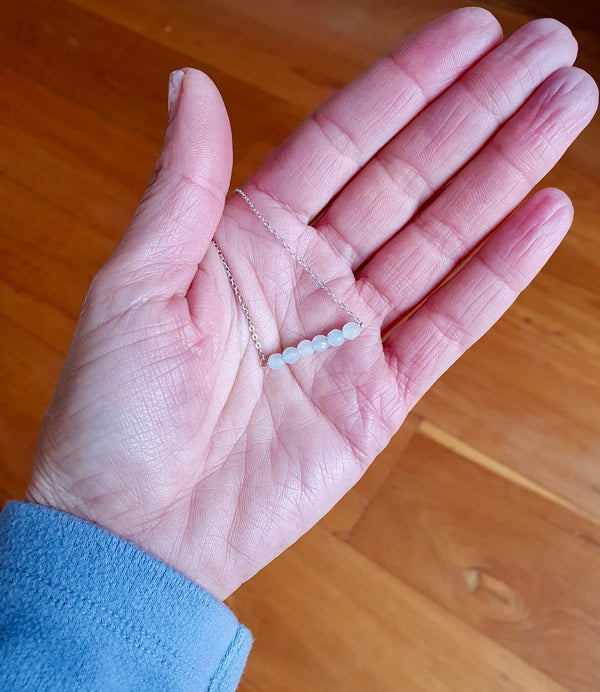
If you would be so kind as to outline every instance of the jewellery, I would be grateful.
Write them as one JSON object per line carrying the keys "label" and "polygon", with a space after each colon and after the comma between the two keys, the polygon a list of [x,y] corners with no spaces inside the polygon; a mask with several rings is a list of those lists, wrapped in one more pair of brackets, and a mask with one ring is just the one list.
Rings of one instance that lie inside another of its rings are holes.
{"label": "jewellery", "polygon": [[325,351],[330,347],[339,347],[347,340],[352,340],[356,338],[364,326],[363,322],[341,301],[337,298],[325,284],[293,250],[262,215],[244,192],[240,189],[235,189],[235,192],[240,194],[260,221],[302,268],[317,284],[352,320],[343,325],[342,329],[332,329],[327,336],[320,334],[310,339],[304,339],[296,346],[287,347],[282,353],[274,353],[267,358],[264,353],[247,307],[235,282],[225,257],[218,245],[213,239],[212,243],[217,251],[226,273],[228,280],[245,316],[251,337],[260,357],[260,364],[262,368],[268,367],[273,370],[278,370],[286,364],[292,364],[298,361],[300,357],[305,357],[317,352]]}

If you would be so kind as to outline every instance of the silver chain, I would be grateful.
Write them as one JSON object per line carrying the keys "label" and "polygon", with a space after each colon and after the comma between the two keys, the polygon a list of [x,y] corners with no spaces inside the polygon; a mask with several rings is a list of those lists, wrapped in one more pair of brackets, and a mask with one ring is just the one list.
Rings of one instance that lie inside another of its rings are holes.
{"label": "silver chain", "polygon": [[225,257],[218,245],[213,238],[212,243],[216,249],[226,272],[229,282],[245,316],[248,324],[248,328],[255,347],[257,349],[260,359],[260,365],[263,369],[267,367],[267,358],[264,353],[247,307],[239,290],[234,280]]}
{"label": "silver chain", "polygon": [[[329,288],[315,273],[294,251],[262,215],[249,198],[241,189],[237,188],[234,192],[239,193],[250,207],[259,220],[293,258],[296,262],[335,303],[355,322],[363,329],[364,324],[342,301],[337,298]],[[255,346],[259,354],[261,367],[267,368],[267,358],[264,353],[245,302],[234,280],[230,269],[223,253],[216,242],[211,240],[218,253],[227,275],[229,282],[247,320],[248,328]]]}
{"label": "silver chain", "polygon": [[261,222],[310,277],[312,278],[323,291],[332,298],[337,305],[345,311],[345,313],[363,329],[364,325],[361,321],[343,302],[339,300],[320,278],[314,272],[294,251],[279,234],[262,215],[257,209],[245,193],[239,188],[234,190],[241,195]]}

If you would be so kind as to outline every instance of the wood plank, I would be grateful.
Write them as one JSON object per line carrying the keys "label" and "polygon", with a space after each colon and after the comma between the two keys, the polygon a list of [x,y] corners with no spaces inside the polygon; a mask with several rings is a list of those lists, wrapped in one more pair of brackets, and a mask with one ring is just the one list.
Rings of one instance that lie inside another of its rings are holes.
{"label": "wood plank", "polygon": [[370,561],[345,543],[317,526],[291,548],[238,590],[227,602],[255,635],[255,644],[240,686],[240,692],[255,690],[297,692],[342,690],[349,692],[369,690],[415,692],[472,692],[504,690],[555,691],[563,688],[512,654]]}
{"label": "wood plank", "polygon": [[579,514],[593,521],[596,519],[595,515],[587,513],[580,507],[571,503],[560,496],[547,490],[530,479],[486,455],[470,445],[454,437],[445,431],[426,420],[422,420],[418,427],[419,433],[464,458],[469,460],[498,475],[516,485],[522,487],[543,497],[552,502],[564,507],[574,513]]}
{"label": "wood plank", "polygon": [[[598,423],[600,419],[600,369],[583,356],[570,353],[553,343],[552,336],[542,340],[533,330],[521,327],[518,321],[510,318],[502,320],[446,374],[415,407],[416,413],[458,438],[464,440],[485,454],[512,468],[594,516],[600,518],[599,456],[600,442]],[[542,325],[545,319],[541,313],[536,320]]]}
{"label": "wood plank", "polygon": [[[361,64],[370,62],[366,41],[356,46],[354,51],[341,50],[330,40],[323,40],[323,32],[329,26],[324,14],[333,9],[332,4],[317,6],[287,4],[285,15],[272,11],[272,5],[227,2],[179,3],[165,4],[159,0],[134,0],[124,3],[117,1],[76,0],[74,4],[119,26],[149,38],[172,51],[182,52],[205,65],[210,74],[214,68],[243,80],[247,84],[276,96],[308,112],[335,90],[351,79],[361,68]],[[346,4],[344,15],[351,11]]]}
{"label": "wood plank", "polygon": [[85,109],[90,110],[138,137],[144,138],[157,146],[161,145],[167,121],[166,99],[168,74],[172,70],[186,65],[207,71],[218,85],[229,112],[234,136],[235,161],[233,183],[240,184],[251,173],[300,121],[304,115],[299,109],[257,87],[179,52],[159,45],[135,32],[118,26],[68,2],[49,3],[45,0],[5,0],[0,6],[0,62],[24,78],[36,83]]}
{"label": "wood plank", "polygon": [[[20,243],[19,250],[11,248],[26,263],[37,262],[45,267],[50,255],[77,270],[84,263],[87,269],[98,269],[122,237],[138,204],[159,152],[159,147],[109,122],[94,112],[85,109],[8,69],[1,69],[0,88],[13,96],[0,112],[0,123],[5,139],[0,155],[6,209],[11,216],[1,231],[8,243]],[[59,216],[72,225],[65,229]],[[47,214],[54,215],[49,221],[44,220]],[[68,290],[61,293],[68,300]]]}
{"label": "wood plank", "polygon": [[0,73],[0,90],[12,95],[0,112],[0,127],[5,138],[0,154],[0,201],[4,218],[0,234],[3,250],[0,254],[0,328],[6,347],[0,350],[0,374],[3,396],[0,406],[0,486],[12,497],[21,498],[26,486],[42,416],[50,401],[88,285],[124,232],[151,171],[158,148],[91,113],[4,68]]}
{"label": "wood plank", "polygon": [[48,404],[65,355],[46,345],[35,334],[19,325],[5,315],[0,315],[0,327],[4,341],[9,344],[18,344],[18,348],[4,348],[0,350],[0,381],[3,395],[0,410],[0,488],[11,498],[19,499],[23,496],[29,477],[40,424]]}
{"label": "wood plank", "polygon": [[597,585],[600,568],[600,527],[470,462],[417,433],[349,538],[349,544],[402,580],[572,691],[579,692],[595,690],[600,687],[600,604]]}
{"label": "wood plank", "polygon": [[[344,0],[329,0],[325,2],[283,2],[274,13],[271,0],[255,0],[250,4],[242,0],[206,0],[202,3],[163,3],[159,0],[131,0],[125,4],[117,0],[71,0],[77,5],[107,19],[116,25],[135,31],[173,50],[178,50],[214,66],[300,106],[308,112],[330,93],[382,55],[401,38],[442,14],[463,6],[462,0],[406,0],[401,3],[390,3],[385,0],[356,0],[350,5]],[[567,24],[574,32],[580,46],[579,65],[598,77],[600,50],[597,39],[598,25],[597,0],[580,0],[576,3],[559,0],[514,2],[503,0],[486,0],[477,4],[492,11],[501,23],[506,37],[528,20],[540,17],[553,17]]]}

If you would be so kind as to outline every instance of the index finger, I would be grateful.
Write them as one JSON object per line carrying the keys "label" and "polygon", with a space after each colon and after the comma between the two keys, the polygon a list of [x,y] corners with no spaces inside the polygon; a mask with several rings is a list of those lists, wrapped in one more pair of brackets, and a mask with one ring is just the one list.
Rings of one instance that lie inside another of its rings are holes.
{"label": "index finger", "polygon": [[304,222],[315,216],[367,161],[405,125],[472,65],[501,41],[502,31],[496,19],[486,10],[476,7],[465,7],[440,17],[417,32],[324,102],[302,123],[245,186],[253,198],[265,195],[279,205],[291,210]]}

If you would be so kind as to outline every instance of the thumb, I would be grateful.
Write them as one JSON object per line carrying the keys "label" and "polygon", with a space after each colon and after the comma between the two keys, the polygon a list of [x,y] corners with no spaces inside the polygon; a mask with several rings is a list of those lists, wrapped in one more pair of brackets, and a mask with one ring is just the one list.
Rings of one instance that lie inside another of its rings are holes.
{"label": "thumb", "polygon": [[120,283],[146,283],[151,294],[171,294],[187,291],[219,223],[230,182],[232,163],[232,146],[230,125],[224,103],[217,88],[207,75],[197,70],[186,68],[171,73],[169,81],[169,120],[163,148],[150,182],[125,237],[104,268]]}

